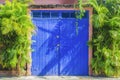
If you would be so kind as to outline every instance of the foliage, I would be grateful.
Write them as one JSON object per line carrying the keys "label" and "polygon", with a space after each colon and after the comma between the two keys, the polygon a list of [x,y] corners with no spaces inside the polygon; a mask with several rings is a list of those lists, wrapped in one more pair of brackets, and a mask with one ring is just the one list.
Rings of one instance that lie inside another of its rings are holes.
{"label": "foliage", "polygon": [[94,10],[93,17],[92,15],[93,25],[93,38],[92,42],[93,50],[93,55],[92,66],[93,72],[97,75],[114,76],[120,76],[120,4],[120,0],[89,0],[89,2],[88,4],[92,6]]}
{"label": "foliage", "polygon": [[0,66],[1,64],[3,68],[14,69],[17,67],[21,69],[23,69],[25,67],[26,63],[30,62],[29,56],[28,55],[31,50],[30,45],[31,43],[30,36],[34,28],[30,18],[30,15],[28,13],[28,5],[25,3],[18,2],[17,0],[14,0],[11,2],[7,0],[6,1],[5,5],[0,5]]}
{"label": "foliage", "polygon": [[82,0],[78,0],[78,7],[80,10],[80,14],[76,13],[76,17],[78,18],[82,18],[84,15],[85,11],[83,7],[83,1]]}

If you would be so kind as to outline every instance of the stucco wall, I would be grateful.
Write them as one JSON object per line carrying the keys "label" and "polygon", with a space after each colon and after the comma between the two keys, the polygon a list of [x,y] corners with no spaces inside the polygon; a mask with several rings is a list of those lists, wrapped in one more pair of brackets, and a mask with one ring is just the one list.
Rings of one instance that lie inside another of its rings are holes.
{"label": "stucco wall", "polygon": [[0,3],[4,3],[4,0],[0,0]]}
{"label": "stucco wall", "polygon": [[[77,3],[78,0],[33,0],[32,4],[40,5],[53,4],[73,4]],[[0,0],[0,3],[5,3],[5,0]],[[83,0],[83,2],[86,1],[88,0]],[[10,1],[11,1],[12,0],[10,0]]]}
{"label": "stucco wall", "polygon": [[34,0],[34,3],[32,4],[39,4],[37,5],[41,4],[43,5],[46,4],[73,4],[77,2],[77,0]]}

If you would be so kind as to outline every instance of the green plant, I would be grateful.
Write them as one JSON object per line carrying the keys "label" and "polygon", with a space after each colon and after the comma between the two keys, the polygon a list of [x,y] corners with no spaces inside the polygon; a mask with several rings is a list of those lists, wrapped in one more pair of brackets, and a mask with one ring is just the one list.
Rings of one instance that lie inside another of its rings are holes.
{"label": "green plant", "polygon": [[91,42],[93,43],[91,44],[93,47],[93,55],[92,66],[93,72],[97,75],[114,76],[120,76],[120,4],[120,0],[89,0],[89,2],[88,4],[92,6],[94,10],[93,17],[92,15],[93,25],[93,40]]}
{"label": "green plant", "polygon": [[34,27],[31,21],[30,16],[28,13],[28,6],[27,4],[22,2],[18,2],[17,0],[13,0],[11,3],[9,0],[6,0],[6,1],[5,5],[0,5],[0,65],[2,65],[2,68],[13,69],[17,68],[18,73],[19,72],[24,69],[25,65],[30,62],[30,60],[29,56],[28,56],[31,50],[30,44],[31,46],[31,41],[30,37],[34,29]]}
{"label": "green plant", "polygon": [[76,13],[76,17],[81,19],[84,15],[85,11],[83,7],[83,1],[82,0],[78,0],[78,7],[80,11],[80,14]]}

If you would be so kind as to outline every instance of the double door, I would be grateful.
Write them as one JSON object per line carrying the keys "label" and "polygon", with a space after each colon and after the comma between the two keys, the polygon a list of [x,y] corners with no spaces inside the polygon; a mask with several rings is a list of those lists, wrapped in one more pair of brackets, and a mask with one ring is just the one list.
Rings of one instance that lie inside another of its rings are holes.
{"label": "double door", "polygon": [[[83,19],[78,19],[70,17],[66,17],[67,15],[66,16],[62,15],[64,13],[65,15],[65,11],[60,11],[62,12],[58,13],[58,17],[47,17],[37,18],[33,16],[33,18],[32,20],[35,26],[36,26],[36,30],[35,33],[32,38],[33,41],[32,46],[33,51],[32,52],[32,68],[31,70],[33,75],[38,75],[43,76],[48,75],[53,76],[51,75],[69,76],[77,76],[88,75],[88,48],[87,44],[88,40],[88,31],[89,21],[88,17],[84,17]],[[48,15],[52,14],[50,11],[47,13],[51,13]],[[43,13],[39,14],[42,15],[42,14]],[[42,11],[37,11],[40,12]]]}

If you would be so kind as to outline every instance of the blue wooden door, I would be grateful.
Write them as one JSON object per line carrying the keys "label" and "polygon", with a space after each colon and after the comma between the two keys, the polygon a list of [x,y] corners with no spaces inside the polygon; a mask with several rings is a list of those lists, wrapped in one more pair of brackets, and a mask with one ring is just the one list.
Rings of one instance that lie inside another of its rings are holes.
{"label": "blue wooden door", "polygon": [[55,45],[59,44],[59,40],[55,37],[58,35],[59,35],[59,28],[57,27],[60,27],[55,25],[59,22],[55,19],[56,20],[52,19],[33,19],[34,24],[36,24],[36,28],[37,26],[35,37],[37,38],[32,42],[36,42],[32,44],[34,45],[35,43],[36,45],[32,47],[34,50],[32,54],[32,73],[35,75],[58,75],[58,51],[59,51],[57,46]]}
{"label": "blue wooden door", "polygon": [[33,35],[32,40],[33,40],[32,47],[33,51],[32,52],[32,68],[31,70],[33,75],[38,75],[42,76],[47,75],[52,75],[71,76],[77,76],[88,75],[88,48],[87,44],[88,38],[88,32],[89,20],[88,11],[86,11],[85,17],[84,17],[81,19],[76,19],[75,16],[75,11],[32,11],[33,18],[32,20],[34,24],[36,27],[36,33]]}

